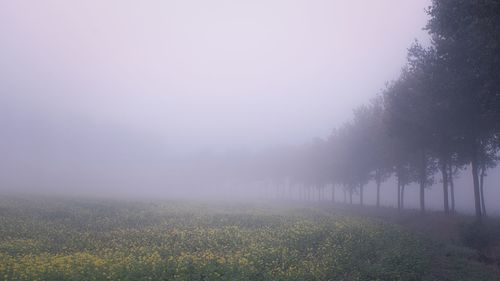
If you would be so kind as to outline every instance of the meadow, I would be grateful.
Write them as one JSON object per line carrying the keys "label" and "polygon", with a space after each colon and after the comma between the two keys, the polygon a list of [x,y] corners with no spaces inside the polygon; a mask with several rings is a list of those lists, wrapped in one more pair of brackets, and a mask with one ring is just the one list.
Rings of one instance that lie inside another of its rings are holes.
{"label": "meadow", "polygon": [[395,224],[343,211],[328,205],[282,204],[278,206],[272,202],[223,204],[180,201],[150,202],[24,198],[2,198],[0,202],[0,280],[243,280],[253,281],[266,280],[498,280],[497,270],[472,260],[473,253],[467,248],[445,244],[407,230]]}

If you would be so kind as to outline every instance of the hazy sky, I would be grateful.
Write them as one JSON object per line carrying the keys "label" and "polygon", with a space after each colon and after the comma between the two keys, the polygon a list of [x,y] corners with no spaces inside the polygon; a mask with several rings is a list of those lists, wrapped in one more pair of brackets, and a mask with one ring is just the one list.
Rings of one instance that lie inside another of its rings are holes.
{"label": "hazy sky", "polygon": [[[221,177],[216,162],[205,162],[212,151],[236,151],[243,148],[263,148],[276,145],[305,143],[315,137],[327,137],[332,129],[351,118],[352,109],[378,94],[386,81],[396,78],[405,61],[407,49],[415,38],[426,44],[429,39],[423,28],[428,20],[424,9],[430,4],[428,0],[303,0],[204,1],[44,0],[0,0],[0,140],[0,189],[15,190],[81,192],[116,195],[131,192],[135,194],[158,194],[166,190],[181,192],[194,183],[203,183],[192,194],[228,194],[236,185],[210,187],[206,179]],[[457,192],[469,196],[469,181],[465,180],[462,188],[457,182]],[[432,188],[432,198],[439,207],[439,188]],[[394,199],[389,191],[387,199]]]}
{"label": "hazy sky", "polygon": [[249,147],[304,142],[315,136],[326,137],[332,128],[349,119],[353,107],[367,101],[383,88],[384,82],[396,78],[404,62],[406,50],[415,38],[427,42],[427,35],[423,29],[427,19],[424,10],[430,2],[422,0],[335,1],[331,0],[201,1],[103,1],[99,0],[73,1],[66,0],[46,1],[0,0],[0,108],[11,113],[0,113],[2,126],[24,126],[20,138],[64,138],[71,134],[87,135],[86,126],[109,132],[129,133],[172,148]]}

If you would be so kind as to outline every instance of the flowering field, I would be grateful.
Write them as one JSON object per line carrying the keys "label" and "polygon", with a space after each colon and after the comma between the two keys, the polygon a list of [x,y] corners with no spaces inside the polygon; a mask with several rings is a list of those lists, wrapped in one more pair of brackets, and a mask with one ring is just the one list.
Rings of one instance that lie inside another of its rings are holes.
{"label": "flowering field", "polygon": [[223,205],[182,202],[143,203],[133,202],[68,200],[19,200],[5,199],[0,201],[0,280],[239,280],[421,280],[429,266],[429,252],[422,239],[384,223],[352,216],[336,214],[325,208],[306,206],[301,207],[239,204]]}

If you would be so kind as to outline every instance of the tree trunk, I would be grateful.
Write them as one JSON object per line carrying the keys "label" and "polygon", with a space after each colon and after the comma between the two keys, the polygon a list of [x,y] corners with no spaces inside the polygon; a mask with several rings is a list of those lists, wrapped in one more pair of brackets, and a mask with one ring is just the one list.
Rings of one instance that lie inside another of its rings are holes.
{"label": "tree trunk", "polygon": [[381,180],[379,179],[376,180],[376,186],[377,184],[376,189],[377,194],[376,197],[376,204],[377,208],[380,207],[380,192]]}
{"label": "tree trunk", "polygon": [[422,180],[420,183],[420,209],[421,213],[424,213],[425,211],[425,184]]}
{"label": "tree trunk", "polygon": [[335,186],[336,185],[332,184],[331,193],[331,201],[334,202],[335,202]]}
{"label": "tree trunk", "polygon": [[427,161],[425,152],[421,151],[420,173],[419,178],[420,186],[420,209],[421,213],[425,213],[425,191],[427,176]]}
{"label": "tree trunk", "polygon": [[440,164],[440,169],[442,174],[443,190],[443,201],[444,211],[447,216],[449,213],[449,207],[448,196],[449,198],[448,191],[448,183],[447,166],[445,161],[443,159]]}
{"label": "tree trunk", "polygon": [[400,210],[401,208],[401,183],[400,178],[398,175],[397,184],[397,209]]}
{"label": "tree trunk", "polygon": [[364,185],[362,184],[360,184],[360,205],[363,206],[364,202]]}
{"label": "tree trunk", "polygon": [[484,193],[484,189],[483,189],[485,173],[485,167],[483,167],[481,168],[480,181],[480,185],[481,203],[483,217],[487,215],[485,206]]}
{"label": "tree trunk", "polygon": [[402,185],[401,188],[401,200],[400,198],[401,205],[401,209],[404,209],[404,195],[405,185]]}
{"label": "tree trunk", "polygon": [[448,171],[450,189],[451,201],[451,209],[452,213],[455,213],[455,202],[454,187],[453,174],[452,169],[452,165],[450,162],[448,166],[449,168],[449,173]]}
{"label": "tree trunk", "polygon": [[343,195],[344,199],[343,202],[346,203],[347,203],[347,200],[346,191],[347,190],[343,189],[343,193],[344,197]]}
{"label": "tree trunk", "polygon": [[474,150],[472,156],[471,164],[472,168],[473,186],[474,192],[475,212],[476,217],[479,221],[480,220],[482,216],[481,206],[480,193],[480,187],[478,175],[477,150],[476,152],[474,148]]}
{"label": "tree trunk", "polygon": [[352,203],[352,195],[353,191],[351,187],[349,191],[349,195],[350,199],[349,197],[350,203],[351,205]]}

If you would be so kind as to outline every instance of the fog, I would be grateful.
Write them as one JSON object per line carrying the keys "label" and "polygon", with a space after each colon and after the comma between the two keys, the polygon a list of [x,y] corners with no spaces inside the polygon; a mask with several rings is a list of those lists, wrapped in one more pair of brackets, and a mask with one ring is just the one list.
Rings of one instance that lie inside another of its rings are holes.
{"label": "fog", "polygon": [[[0,1],[0,155],[0,189],[4,192],[145,198],[155,197],[222,198],[276,198],[275,188],[263,177],[252,177],[256,170],[265,170],[263,159],[278,147],[294,147],[306,144],[316,137],[327,139],[333,129],[352,119],[353,109],[367,102],[381,92],[387,82],[397,78],[406,60],[407,50],[416,39],[424,45],[431,41],[424,28],[428,19],[425,10],[431,1],[319,1],[279,0],[263,1],[80,1]],[[465,176],[456,182],[457,207],[464,211],[472,210],[472,179]],[[490,171],[485,184],[489,209],[500,194],[495,188],[499,179],[496,172]],[[441,208],[442,198],[438,178],[426,195],[431,207]],[[395,183],[392,178],[382,186],[382,204],[394,205]],[[417,207],[417,187],[408,189],[408,206]],[[374,195],[371,182],[367,189],[367,204],[374,204]]]}

